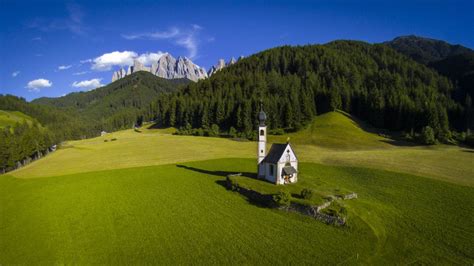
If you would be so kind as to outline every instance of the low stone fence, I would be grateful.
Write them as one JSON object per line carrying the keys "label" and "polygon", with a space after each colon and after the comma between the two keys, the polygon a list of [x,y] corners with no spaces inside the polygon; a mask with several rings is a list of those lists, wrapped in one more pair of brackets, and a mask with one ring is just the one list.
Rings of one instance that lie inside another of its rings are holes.
{"label": "low stone fence", "polygon": [[292,202],[289,206],[280,207],[274,202],[272,194],[262,194],[256,191],[242,187],[232,180],[232,176],[239,176],[242,174],[233,174],[227,176],[226,181],[226,185],[227,189],[232,190],[239,193],[247,198],[251,202],[258,205],[267,207],[272,208],[277,208],[281,210],[297,212],[304,215],[310,216],[314,218],[327,224],[329,224],[341,226],[345,225],[346,221],[345,217],[334,216],[321,212],[324,209],[329,207],[332,203],[334,201],[338,199],[343,200],[354,199],[358,198],[357,193],[352,193],[345,195],[341,195],[333,196],[329,197],[329,200],[320,205],[316,206],[307,206],[300,204]]}

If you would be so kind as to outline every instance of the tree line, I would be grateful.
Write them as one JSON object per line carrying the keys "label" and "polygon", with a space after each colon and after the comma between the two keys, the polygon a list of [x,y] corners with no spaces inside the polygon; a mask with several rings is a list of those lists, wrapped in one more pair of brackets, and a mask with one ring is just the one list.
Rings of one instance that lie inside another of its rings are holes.
{"label": "tree line", "polygon": [[31,124],[24,121],[20,123],[18,122],[13,126],[8,126],[0,130],[0,174],[17,168],[28,163],[33,160],[37,159],[50,152],[54,142],[52,133],[48,129],[41,127],[35,120]]}
{"label": "tree line", "polygon": [[383,45],[371,45],[366,43],[353,41],[336,41],[325,45],[287,46],[271,49],[241,60],[236,64],[220,71],[208,79],[193,83],[169,95],[160,95],[156,101],[150,105],[150,113],[161,126],[171,126],[183,129],[194,128],[208,130],[214,125],[224,131],[234,128],[245,136],[252,136],[258,113],[262,102],[268,117],[267,123],[270,129],[283,129],[287,131],[295,131],[306,125],[316,114],[341,109],[367,121],[376,127],[400,131],[412,131],[421,132],[424,127],[428,126],[432,128],[436,139],[446,142],[450,137],[450,126],[448,114],[456,115],[461,109],[460,105],[453,101],[449,96],[454,87],[449,80],[431,69],[408,58]]}

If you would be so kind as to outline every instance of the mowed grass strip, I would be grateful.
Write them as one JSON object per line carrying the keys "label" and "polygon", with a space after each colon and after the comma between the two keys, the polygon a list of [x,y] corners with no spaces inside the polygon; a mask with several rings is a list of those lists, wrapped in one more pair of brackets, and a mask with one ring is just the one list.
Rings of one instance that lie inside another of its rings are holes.
{"label": "mowed grass strip", "polygon": [[0,176],[0,204],[1,208],[0,231],[0,261],[4,264],[72,263],[85,264],[132,264],[141,263],[182,264],[287,264],[291,263],[302,264],[390,264],[472,264],[474,260],[473,239],[474,188],[415,176],[362,168],[339,167],[308,163],[300,164],[301,182],[316,184],[322,180],[331,186],[344,188],[358,193],[360,198],[343,202],[349,213],[349,225],[343,228],[329,226],[305,216],[255,206],[237,193],[226,190],[220,183],[228,172],[251,172],[255,170],[255,159],[220,159],[208,161],[184,163],[187,168],[169,165],[122,169],[34,179],[16,179],[7,175]]}

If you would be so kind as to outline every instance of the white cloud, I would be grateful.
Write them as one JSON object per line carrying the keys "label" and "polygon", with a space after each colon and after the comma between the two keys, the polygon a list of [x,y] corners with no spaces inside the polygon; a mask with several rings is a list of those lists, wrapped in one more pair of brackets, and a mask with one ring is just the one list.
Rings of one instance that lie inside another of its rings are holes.
{"label": "white cloud", "polygon": [[110,69],[115,66],[126,66],[133,65],[133,61],[136,60],[140,62],[145,65],[150,65],[155,62],[165,54],[161,51],[148,53],[139,54],[133,51],[116,51],[107,53],[93,59],[83,60],[82,59],[81,63],[91,62],[91,70],[102,71],[106,71]]}
{"label": "white cloud", "polygon": [[121,36],[126,39],[131,40],[141,39],[148,40],[170,40],[176,45],[183,47],[188,51],[188,57],[192,59],[198,56],[199,41],[198,37],[199,33],[203,28],[199,25],[193,23],[189,29],[181,29],[177,27],[173,27],[166,31],[157,31],[145,33],[131,34],[122,34]]}
{"label": "white cloud", "polygon": [[62,65],[58,67],[58,70],[64,70],[68,69],[72,67],[72,65]]}
{"label": "white cloud", "polygon": [[133,64],[133,60],[137,55],[138,54],[132,51],[122,51],[124,52],[115,51],[113,52],[104,54],[92,60],[91,59],[92,64],[91,69],[93,70],[104,71],[109,70],[113,67],[112,66],[118,65],[120,66],[131,65]]}
{"label": "white cloud", "polygon": [[11,76],[12,74],[12,77],[15,77],[19,75],[20,73],[20,71],[16,71],[12,72]]}
{"label": "white cloud", "polygon": [[162,57],[165,53],[159,51],[156,53],[146,53],[142,54],[135,59],[138,60],[138,61],[145,65],[150,65],[155,62]]}
{"label": "white cloud", "polygon": [[27,88],[31,91],[38,92],[43,88],[51,87],[52,86],[52,82],[46,79],[41,78],[39,79],[33,80],[29,82],[28,83],[26,87]]}
{"label": "white cloud", "polygon": [[78,82],[76,81],[72,83],[72,87],[84,89],[91,90],[100,87],[104,86],[104,84],[101,84],[101,80],[103,79],[96,78],[94,79],[89,80],[85,80]]}
{"label": "white cloud", "polygon": [[40,41],[43,39],[40,37],[36,37],[32,38],[32,41]]}

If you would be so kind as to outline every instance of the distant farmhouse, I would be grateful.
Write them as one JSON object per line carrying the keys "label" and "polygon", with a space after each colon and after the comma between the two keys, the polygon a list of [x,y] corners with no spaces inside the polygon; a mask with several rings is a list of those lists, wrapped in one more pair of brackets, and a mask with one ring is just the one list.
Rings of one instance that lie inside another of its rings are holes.
{"label": "distant farmhouse", "polygon": [[297,182],[298,168],[298,161],[294,151],[289,142],[285,144],[272,144],[271,148],[268,154],[266,154],[266,142],[267,128],[265,124],[266,115],[262,108],[258,116],[259,121],[258,132],[258,177],[269,181],[276,184],[288,184]]}

